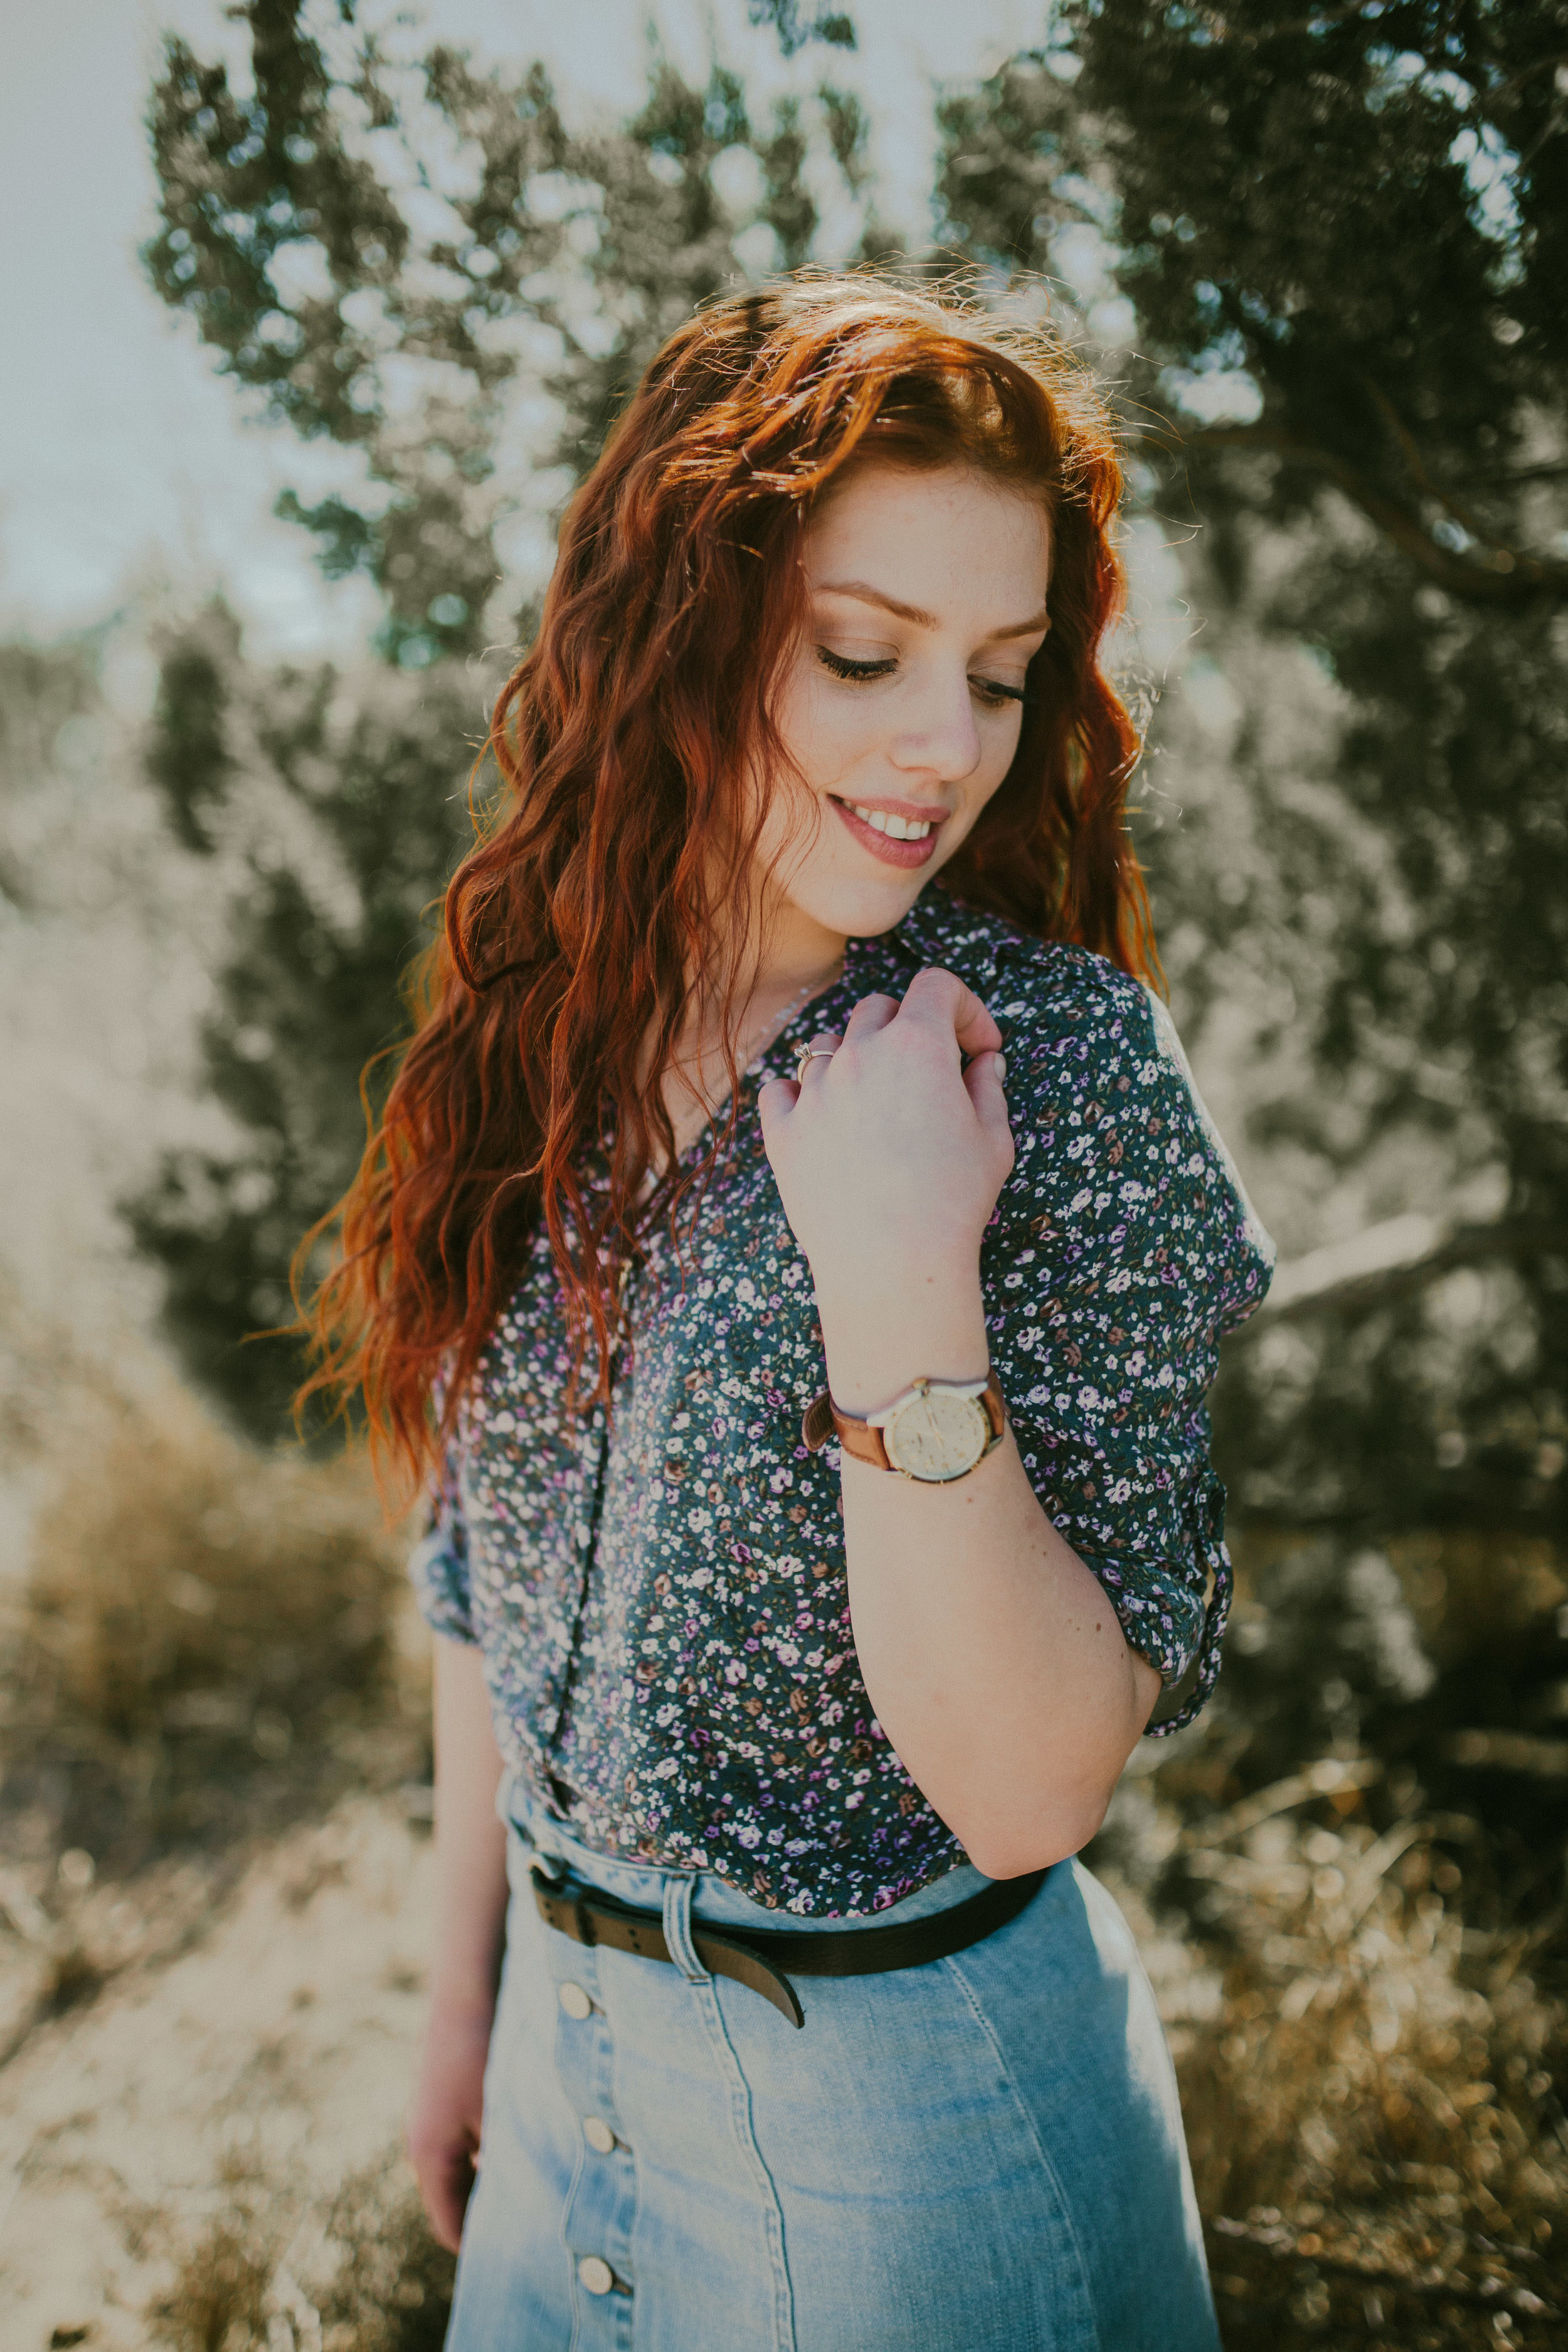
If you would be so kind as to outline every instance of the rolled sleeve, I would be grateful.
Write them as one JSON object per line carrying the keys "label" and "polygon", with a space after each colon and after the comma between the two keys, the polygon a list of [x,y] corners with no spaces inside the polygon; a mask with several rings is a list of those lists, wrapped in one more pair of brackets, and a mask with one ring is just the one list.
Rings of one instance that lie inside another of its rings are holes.
{"label": "rolled sleeve", "polygon": [[1179,1713],[1155,1727],[1162,1734],[1191,1720],[1209,1696],[1218,1672],[1218,1651],[1229,1609],[1232,1572],[1223,1539],[1225,1492],[1208,1459],[1206,1426],[1187,1432],[1184,1444],[1141,1444],[1116,1428],[1069,1428],[1070,1404],[1063,1404],[1053,1426],[1049,1399],[1036,1402],[1034,1391],[1012,1418],[1025,1468],[1048,1517],[1107,1591],[1128,1643],[1173,1686],[1197,1666],[1195,1682]]}
{"label": "rolled sleeve", "polygon": [[1212,1465],[1206,1395],[1216,1368],[1219,1336],[1250,1313],[1267,1287],[1270,1249],[1193,1087],[1165,1017],[1138,983],[1101,964],[1093,986],[1079,985],[1008,1035],[1016,1161],[985,1254],[991,1341],[1025,1468],[1046,1513],[1105,1589],[1129,1643],[1172,1685],[1192,1677],[1182,1706],[1152,1728],[1163,1736],[1194,1718],[1214,1688],[1230,1598],[1231,1569],[1224,1541],[1225,1490]]}
{"label": "rolled sleeve", "polygon": [[419,1611],[435,1633],[468,1644],[476,1643],[467,1528],[458,1475],[449,1456],[432,1491],[425,1530],[410,1557],[409,1572]]}

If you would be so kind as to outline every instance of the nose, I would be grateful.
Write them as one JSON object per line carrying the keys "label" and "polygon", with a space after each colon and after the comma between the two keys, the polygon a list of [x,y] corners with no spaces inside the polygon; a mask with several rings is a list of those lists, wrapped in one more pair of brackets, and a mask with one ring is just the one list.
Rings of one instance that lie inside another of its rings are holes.
{"label": "nose", "polygon": [[890,750],[893,765],[907,773],[932,775],[943,782],[961,782],[973,772],[981,758],[981,746],[966,666],[931,665],[900,714],[901,722]]}

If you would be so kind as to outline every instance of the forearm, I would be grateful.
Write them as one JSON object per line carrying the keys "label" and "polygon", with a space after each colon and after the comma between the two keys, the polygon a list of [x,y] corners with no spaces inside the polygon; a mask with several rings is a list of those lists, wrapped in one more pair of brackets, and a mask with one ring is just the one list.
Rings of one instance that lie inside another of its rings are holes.
{"label": "forearm", "polygon": [[478,1649],[438,1637],[435,1644],[435,1817],[437,1941],[431,1982],[433,2004],[439,2010],[487,2016],[493,2008],[503,1942],[507,1894],[505,1832],[495,1812],[495,1801],[502,1767],[491,1727],[489,1699]]}
{"label": "forearm", "polygon": [[[858,1657],[878,1719],[916,1782],[987,1874],[1007,1877],[1076,1852],[1092,1833],[1160,1691],[1159,1675],[1128,1646],[1106,1592],[1053,1527],[1033,1493],[1010,1433],[971,1474],[949,1486],[911,1482],[846,1457],[842,1475],[850,1602]],[[921,1372],[957,1379],[983,1377],[988,1359],[978,1276],[952,1280],[928,1267],[879,1310],[819,1296],[830,1385],[840,1407],[861,1414],[886,1403]]]}
{"label": "forearm", "polygon": [[[952,1486],[911,1482],[849,1459],[842,1471],[850,1609],[859,1664],[878,1719],[915,1781],[982,1870],[1005,1878],[1074,1853],[1091,1834],[1159,1692],[1159,1675],[1129,1650],[1105,1592],[1046,1518],[1009,1438]],[[811,1264],[831,1391],[840,1409],[861,1415],[889,1403],[918,1377],[982,1379],[988,1354],[979,1271],[982,1235],[1015,1160],[997,1024],[954,974],[928,969],[912,980],[900,1005],[878,995],[860,1000],[834,1051],[812,1058],[800,1082],[773,1081],[759,1097],[766,1144],[794,1230]]]}

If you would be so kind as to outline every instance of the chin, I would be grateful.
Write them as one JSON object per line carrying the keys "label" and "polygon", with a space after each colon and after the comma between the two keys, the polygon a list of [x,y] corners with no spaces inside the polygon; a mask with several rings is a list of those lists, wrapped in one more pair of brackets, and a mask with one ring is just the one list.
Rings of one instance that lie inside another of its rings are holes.
{"label": "chin", "polygon": [[826,930],[849,937],[876,937],[894,928],[930,886],[939,868],[874,877],[837,878],[815,887],[794,888],[789,895],[797,908]]}

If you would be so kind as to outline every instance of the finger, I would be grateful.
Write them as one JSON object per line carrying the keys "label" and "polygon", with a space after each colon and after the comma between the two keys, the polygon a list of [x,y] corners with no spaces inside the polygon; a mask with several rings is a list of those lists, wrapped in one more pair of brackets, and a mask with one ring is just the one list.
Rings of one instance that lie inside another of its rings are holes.
{"label": "finger", "polygon": [[954,974],[938,966],[923,970],[910,982],[900,1014],[951,1030],[963,1054],[971,1056],[1001,1050],[1002,1033],[981,999]]}
{"label": "finger", "polygon": [[799,1066],[798,1084],[804,1088],[811,1084],[815,1073],[824,1072],[843,1042],[842,1034],[836,1031],[821,1031],[810,1038],[811,1057]]}
{"label": "finger", "polygon": [[758,1094],[758,1111],[765,1150],[772,1150],[772,1139],[779,1133],[798,1102],[801,1090],[799,1085],[793,1078],[774,1077],[764,1083]]}
{"label": "finger", "polygon": [[425,2168],[418,2173],[422,2198],[434,2234],[447,2250],[456,2252],[459,2246],[467,2207],[475,2181],[475,2167],[467,2153]]}
{"label": "finger", "polygon": [[985,1052],[975,1056],[965,1068],[963,1081],[982,1127],[994,1133],[1012,1136],[1005,1091],[1006,1069],[1005,1055],[1000,1052]]}
{"label": "finger", "polygon": [[858,1001],[850,1014],[844,1034],[845,1042],[858,1042],[888,1026],[898,1014],[900,1008],[898,1000],[890,995],[873,993]]}

